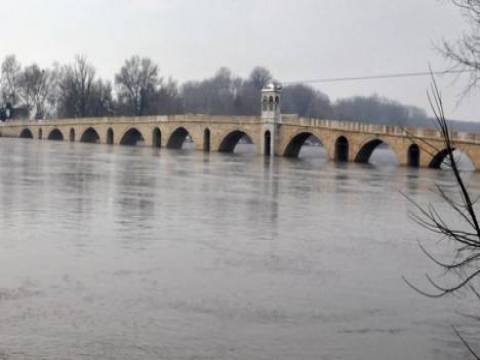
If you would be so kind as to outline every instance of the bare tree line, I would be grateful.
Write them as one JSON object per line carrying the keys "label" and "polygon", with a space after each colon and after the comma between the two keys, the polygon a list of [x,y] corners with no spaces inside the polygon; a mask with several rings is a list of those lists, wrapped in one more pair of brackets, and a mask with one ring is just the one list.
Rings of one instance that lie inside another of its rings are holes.
{"label": "bare tree line", "polygon": [[[113,82],[103,80],[97,74],[95,67],[83,56],[76,56],[72,63],[64,65],[55,64],[49,68],[42,68],[36,64],[23,67],[14,55],[7,55],[2,62],[0,75],[0,105],[8,105],[14,109],[14,117],[35,119],[88,117],[103,116],[134,116],[194,113],[217,115],[259,115],[260,109],[259,103],[261,88],[276,80],[269,70],[263,67],[255,67],[247,78],[236,76],[227,68],[220,68],[212,77],[199,81],[188,81],[181,85],[171,78],[164,78],[161,74],[158,64],[149,58],[132,57],[126,60],[115,76]],[[431,124],[425,111],[416,107],[406,105],[378,96],[345,98],[334,102],[325,94],[306,84],[293,84],[285,87],[282,108],[282,112],[296,114],[303,117],[338,119],[402,126],[426,126]]]}

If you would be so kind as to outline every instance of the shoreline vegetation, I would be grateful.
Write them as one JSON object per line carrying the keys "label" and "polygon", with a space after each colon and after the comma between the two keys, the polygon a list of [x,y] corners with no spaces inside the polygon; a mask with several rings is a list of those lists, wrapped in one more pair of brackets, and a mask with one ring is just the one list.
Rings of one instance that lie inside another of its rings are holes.
{"label": "shoreline vegetation", "polygon": [[[14,55],[7,55],[1,64],[0,81],[0,108],[10,108],[9,117],[16,119],[52,119],[88,117],[165,115],[192,113],[219,115],[255,116],[260,114],[259,102],[261,89],[271,82],[277,82],[271,72],[262,66],[255,67],[247,78],[242,78],[232,73],[228,68],[222,67],[212,77],[199,81],[188,81],[180,84],[173,79],[161,75],[159,65],[149,58],[132,57],[126,60],[112,81],[99,78],[93,64],[84,56],[76,56],[70,64],[61,65],[57,63],[45,69],[35,64],[23,66]],[[282,112],[296,114],[301,117],[350,121],[406,127],[432,128],[433,121],[422,108],[405,105],[378,95],[352,97],[331,101],[328,95],[309,85],[299,83],[285,86],[283,90]],[[464,121],[449,121],[450,128],[460,131],[480,132],[480,124]]]}

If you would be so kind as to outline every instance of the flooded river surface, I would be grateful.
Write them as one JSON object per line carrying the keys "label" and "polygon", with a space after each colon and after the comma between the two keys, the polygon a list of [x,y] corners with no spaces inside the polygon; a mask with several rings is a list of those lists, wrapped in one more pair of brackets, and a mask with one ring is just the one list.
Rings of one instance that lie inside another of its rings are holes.
{"label": "flooded river surface", "polygon": [[[0,359],[329,359],[402,360],[463,358],[466,354],[450,325],[462,325],[467,334],[476,328],[461,314],[477,311],[475,299],[459,296],[436,300],[424,298],[405,285],[402,276],[425,287],[424,272],[440,273],[419,250],[418,239],[435,246],[434,237],[408,219],[410,206],[400,192],[423,202],[439,202],[429,190],[435,182],[449,180],[447,171],[405,169],[381,163],[376,165],[337,164],[312,156],[297,160],[281,159],[268,160],[248,154],[221,154],[144,148],[0,139]],[[480,176],[469,172],[466,176],[474,191],[480,188]]]}

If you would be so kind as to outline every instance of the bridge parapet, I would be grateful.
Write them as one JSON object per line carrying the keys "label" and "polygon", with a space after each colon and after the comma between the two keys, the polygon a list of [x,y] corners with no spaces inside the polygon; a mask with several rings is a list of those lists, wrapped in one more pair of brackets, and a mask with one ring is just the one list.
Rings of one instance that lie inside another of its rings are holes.
{"label": "bridge parapet", "polygon": [[[16,120],[0,124],[2,129],[27,127],[32,128],[59,126],[105,126],[122,125],[129,126],[162,124],[166,125],[180,123],[189,123],[201,126],[225,125],[258,126],[263,124],[263,119],[259,116],[233,116],[190,114],[182,114],[182,115],[127,117],[82,118],[28,121]],[[430,128],[405,128],[401,127],[350,121],[345,121],[325,119],[305,118],[290,114],[282,114],[281,119],[276,125],[281,126],[304,127],[326,129],[337,131],[371,134],[378,136],[384,135],[397,137],[420,138],[438,140],[442,138],[440,131]],[[452,131],[453,140],[460,142],[480,144],[480,134],[457,131]]]}
{"label": "bridge parapet", "polygon": [[192,114],[183,114],[181,115],[140,116],[134,117],[110,117],[88,118],[53,119],[43,120],[17,120],[0,123],[0,126],[6,127],[13,126],[40,126],[81,124],[82,125],[96,124],[137,123],[167,123],[182,122],[205,123],[243,123],[258,124],[262,120],[257,116],[232,116],[214,115]]}
{"label": "bridge parapet", "polygon": [[[303,118],[293,115],[282,115],[282,124],[294,126],[314,127],[327,128],[332,130],[336,130],[354,132],[359,132],[383,135],[389,135],[405,137],[424,138],[441,139],[442,135],[439,130],[427,128],[408,128],[378,124],[374,124],[359,122],[309,118]],[[463,132],[454,130],[451,134],[453,139],[459,141],[480,143],[480,134]]]}

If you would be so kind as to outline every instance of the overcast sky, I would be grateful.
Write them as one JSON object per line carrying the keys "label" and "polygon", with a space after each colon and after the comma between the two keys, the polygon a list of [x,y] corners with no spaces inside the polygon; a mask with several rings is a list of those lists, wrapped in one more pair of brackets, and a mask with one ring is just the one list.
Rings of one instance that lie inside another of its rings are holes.
{"label": "overcast sky", "polygon": [[[111,79],[126,58],[134,54],[152,57],[160,66],[162,74],[179,80],[200,79],[210,76],[221,66],[227,66],[236,74],[246,76],[255,65],[268,67],[279,81],[285,81],[404,72],[426,71],[430,63],[435,70],[441,70],[449,66],[436,51],[435,46],[442,38],[453,39],[467,29],[461,14],[445,0],[174,0],[17,0],[1,2],[0,58],[14,52],[23,64],[35,62],[45,66],[55,61],[70,62],[75,54],[85,54],[96,67],[101,76]],[[422,107],[428,108],[425,92],[429,82],[428,78],[347,82],[314,85],[335,100],[340,97],[377,94]],[[462,79],[455,81],[451,76],[440,81],[450,117],[480,122],[480,90],[458,104],[458,96],[464,85]]]}

